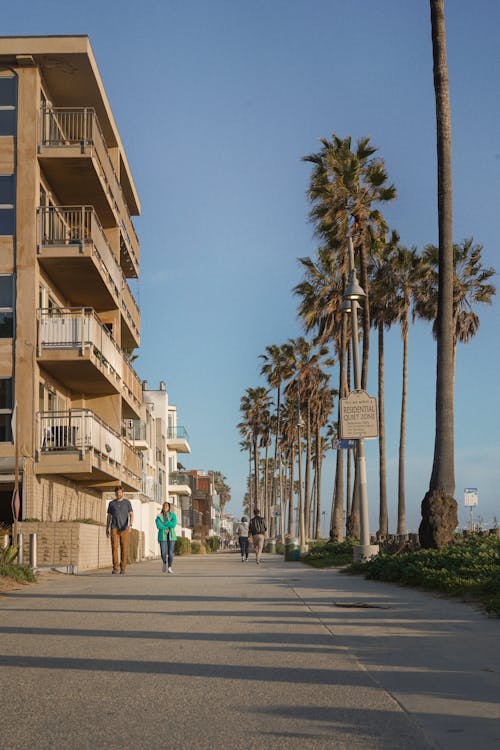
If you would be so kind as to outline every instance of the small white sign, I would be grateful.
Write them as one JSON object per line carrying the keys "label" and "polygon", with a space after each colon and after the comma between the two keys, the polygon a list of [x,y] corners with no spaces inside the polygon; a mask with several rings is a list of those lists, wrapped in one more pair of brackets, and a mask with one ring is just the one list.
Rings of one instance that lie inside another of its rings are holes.
{"label": "small white sign", "polygon": [[358,390],[350,392],[347,398],[340,399],[340,415],[341,439],[364,438],[374,438],[378,437],[378,425],[377,402],[375,397],[371,397],[363,390]]}
{"label": "small white sign", "polygon": [[464,488],[464,505],[467,507],[473,507],[478,505],[478,488]]}

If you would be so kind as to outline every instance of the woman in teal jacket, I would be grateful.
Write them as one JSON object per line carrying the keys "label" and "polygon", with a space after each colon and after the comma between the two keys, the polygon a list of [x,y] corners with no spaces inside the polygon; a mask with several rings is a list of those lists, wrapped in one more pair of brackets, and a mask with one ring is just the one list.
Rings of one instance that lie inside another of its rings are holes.
{"label": "woman in teal jacket", "polygon": [[158,529],[158,539],[160,546],[162,561],[162,572],[165,573],[168,567],[168,573],[173,574],[172,565],[174,554],[175,542],[177,538],[175,528],[177,523],[176,514],[170,511],[170,503],[164,502],[160,513],[156,519],[156,525]]}

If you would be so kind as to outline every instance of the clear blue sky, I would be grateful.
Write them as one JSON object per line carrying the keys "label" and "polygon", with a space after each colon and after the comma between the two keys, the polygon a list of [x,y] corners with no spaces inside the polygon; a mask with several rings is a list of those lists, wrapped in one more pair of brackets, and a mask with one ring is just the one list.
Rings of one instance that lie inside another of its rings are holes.
{"label": "clear blue sky", "polygon": [[[301,279],[296,259],[316,251],[305,197],[310,169],[300,158],[319,149],[319,139],[333,134],[372,137],[398,190],[398,199],[384,214],[407,246],[437,243],[435,125],[429,2],[425,0],[148,0],[88,0],[84,3],[34,0],[9,5],[2,13],[2,35],[89,34],[139,191],[144,214],[135,222],[142,242],[141,279],[135,288],[142,312],[142,345],[137,370],[154,387],[163,379],[191,438],[192,455],[184,462],[191,468],[219,468],[228,478],[234,496],[229,509],[240,514],[248,462],[238,446],[239,400],[246,388],[259,384],[259,356],[268,344],[279,344],[302,333],[291,289]],[[500,209],[500,56],[498,52],[500,5],[497,0],[447,1],[446,8],[453,137],[454,241],[470,237],[484,245],[483,264],[499,267]],[[480,310],[481,327],[473,342],[458,350],[456,382],[456,494],[462,523],[469,518],[463,507],[463,487],[479,487],[479,514],[488,522],[500,514],[500,302]],[[418,528],[421,501],[428,486],[433,455],[436,346],[428,327],[418,323],[410,332],[406,497],[409,530]],[[396,329],[387,338],[386,397],[391,531],[395,525],[402,346]],[[371,440],[367,447],[371,527],[377,528],[377,444]],[[325,505],[329,507],[333,471],[331,460],[325,465]],[[370,392],[376,396],[376,359],[372,359]]]}

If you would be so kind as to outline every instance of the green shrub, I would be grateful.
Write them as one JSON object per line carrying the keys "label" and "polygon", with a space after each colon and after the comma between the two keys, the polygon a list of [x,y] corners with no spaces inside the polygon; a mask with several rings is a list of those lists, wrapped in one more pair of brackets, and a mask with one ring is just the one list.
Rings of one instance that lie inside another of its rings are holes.
{"label": "green shrub", "polygon": [[208,537],[205,542],[207,552],[214,552],[219,550],[220,544],[220,538],[216,536],[211,536],[213,537]]}
{"label": "green shrub", "polygon": [[192,549],[191,546],[191,541],[186,537],[178,537],[175,543],[174,551],[175,555],[179,556],[191,554]]}
{"label": "green shrub", "polygon": [[283,555],[285,552],[285,545],[281,543],[277,543],[276,546],[275,550],[277,554]]}
{"label": "green shrub", "polygon": [[423,549],[396,555],[382,553],[366,563],[357,563],[350,566],[345,572],[362,573],[369,579],[381,580],[445,592],[451,595],[471,595],[482,601],[487,610],[500,616],[500,541],[494,534],[486,537],[474,536],[456,539],[456,543],[441,549]]}
{"label": "green shrub", "polygon": [[303,562],[317,568],[348,565],[352,563],[354,546],[358,541],[349,538],[342,542],[310,542],[308,553],[301,558]]}
{"label": "green shrub", "polygon": [[15,562],[18,552],[18,546],[8,546],[10,547],[0,549],[0,576],[4,576],[17,581],[25,581],[34,582],[37,580],[32,568],[26,565],[20,565]]}

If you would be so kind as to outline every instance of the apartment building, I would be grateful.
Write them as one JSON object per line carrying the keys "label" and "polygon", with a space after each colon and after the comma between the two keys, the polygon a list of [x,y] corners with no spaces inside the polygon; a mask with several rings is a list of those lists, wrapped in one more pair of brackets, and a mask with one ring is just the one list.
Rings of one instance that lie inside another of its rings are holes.
{"label": "apartment building", "polygon": [[185,427],[177,424],[177,407],[169,402],[169,398],[165,383],[161,380],[159,389],[150,389],[147,381],[143,382],[143,396],[145,407],[150,410],[156,425],[156,453],[155,457],[158,468],[158,479],[161,475],[161,481],[156,480],[153,486],[156,492],[161,494],[161,502],[166,500],[171,503],[171,510],[176,513],[178,524],[176,530],[177,535],[191,537],[191,529],[190,518],[187,512],[190,508],[191,487],[184,474],[178,471],[178,454],[187,454],[191,452],[188,433]]}
{"label": "apartment building", "polygon": [[0,522],[12,521],[11,501],[14,484],[18,479],[20,499],[19,518],[48,522],[83,519],[105,522],[106,493],[119,482],[127,492],[140,493],[143,488],[143,458],[127,428],[131,421],[141,421],[142,384],[129,359],[140,342],[140,314],[128,281],[139,275],[139,244],[132,218],[140,213],[139,197],[89,40],[86,36],[0,38]]}

